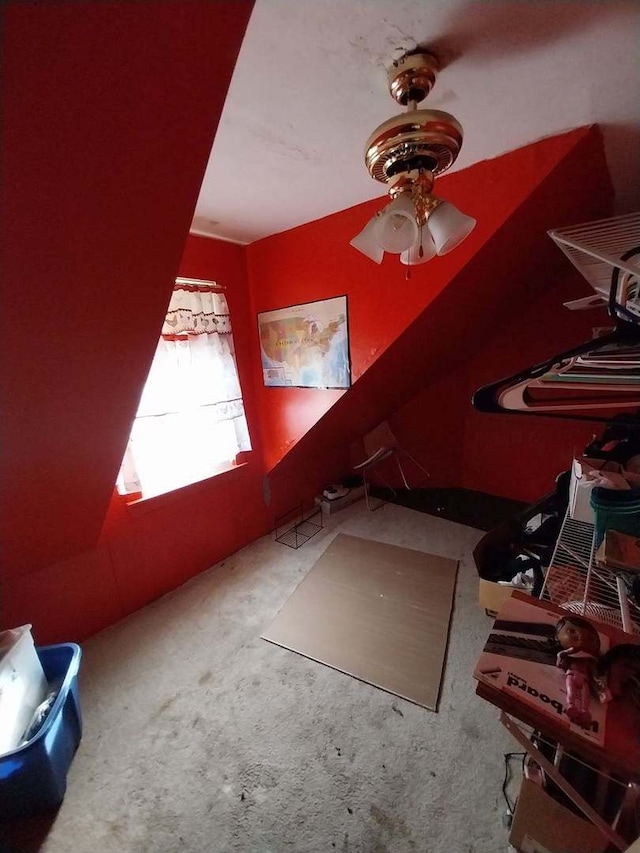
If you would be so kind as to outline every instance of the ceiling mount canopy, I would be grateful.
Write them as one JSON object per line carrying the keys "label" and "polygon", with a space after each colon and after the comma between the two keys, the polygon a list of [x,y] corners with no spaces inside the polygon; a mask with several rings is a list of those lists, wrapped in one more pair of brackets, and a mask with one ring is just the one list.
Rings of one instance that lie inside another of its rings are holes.
{"label": "ceiling mount canopy", "polygon": [[410,101],[420,102],[425,99],[433,87],[439,68],[439,64],[434,55],[425,51],[408,53],[392,62],[387,72],[390,94],[401,106],[408,106]]}
{"label": "ceiling mount canopy", "polygon": [[436,254],[444,254],[457,246],[472,230],[477,221],[459,212],[453,205],[431,195],[435,178],[451,167],[459,154],[463,140],[463,131],[459,122],[450,114],[439,110],[418,109],[417,105],[428,95],[434,85],[439,64],[432,54],[423,51],[408,54],[393,62],[388,71],[389,94],[400,104],[407,107],[407,111],[383,122],[370,136],[365,145],[365,164],[372,177],[388,186],[392,201],[369,222],[350,244],[376,262],[381,263],[385,251],[401,255],[401,262],[408,266],[424,263]]}

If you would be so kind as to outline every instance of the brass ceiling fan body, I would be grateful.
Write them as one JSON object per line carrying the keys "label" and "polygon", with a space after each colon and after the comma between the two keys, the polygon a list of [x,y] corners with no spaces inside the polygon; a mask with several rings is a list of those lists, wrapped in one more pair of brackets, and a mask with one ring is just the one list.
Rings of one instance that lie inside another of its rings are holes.
{"label": "brass ceiling fan body", "polygon": [[372,178],[389,185],[399,174],[425,170],[434,177],[444,172],[452,166],[460,151],[463,140],[463,131],[459,122],[451,114],[437,110],[417,109],[416,105],[428,95],[435,82],[438,68],[437,60],[429,53],[422,52],[407,55],[393,63],[388,72],[389,90],[395,100],[408,108],[406,112],[388,119],[373,131],[365,145],[365,163]]}

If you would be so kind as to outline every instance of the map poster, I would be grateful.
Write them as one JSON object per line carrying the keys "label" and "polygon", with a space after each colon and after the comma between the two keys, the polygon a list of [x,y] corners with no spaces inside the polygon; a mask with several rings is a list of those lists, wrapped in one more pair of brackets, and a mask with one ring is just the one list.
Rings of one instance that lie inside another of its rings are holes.
{"label": "map poster", "polygon": [[264,385],[271,386],[322,388],[350,388],[350,368],[346,295],[324,300],[297,305],[258,314],[258,321]]}

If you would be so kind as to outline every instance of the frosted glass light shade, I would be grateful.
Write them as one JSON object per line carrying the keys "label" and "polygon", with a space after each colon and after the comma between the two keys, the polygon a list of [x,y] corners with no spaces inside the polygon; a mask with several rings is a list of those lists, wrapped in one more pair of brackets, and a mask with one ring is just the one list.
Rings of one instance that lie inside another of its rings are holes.
{"label": "frosted glass light shade", "polygon": [[401,194],[387,205],[378,217],[374,227],[377,240],[384,251],[395,254],[399,254],[411,247],[418,237],[418,227],[416,221],[415,207],[409,195]]}
{"label": "frosted glass light shade", "polygon": [[475,219],[462,213],[452,204],[448,202],[443,202],[428,216],[427,225],[433,239],[438,255],[444,255],[461,243],[477,224]]}
{"label": "frosted glass light shade", "polygon": [[[428,230],[424,227],[416,242],[407,250],[401,253],[400,259],[402,263],[409,266],[413,266],[426,263],[436,255],[436,247],[432,238]],[[420,248],[422,245],[422,255],[420,255]]]}
{"label": "frosted glass light shade", "polygon": [[361,232],[349,242],[351,245],[373,261],[379,265],[382,261],[384,252],[378,241],[376,236],[375,227],[378,216],[374,216],[365,226]]}

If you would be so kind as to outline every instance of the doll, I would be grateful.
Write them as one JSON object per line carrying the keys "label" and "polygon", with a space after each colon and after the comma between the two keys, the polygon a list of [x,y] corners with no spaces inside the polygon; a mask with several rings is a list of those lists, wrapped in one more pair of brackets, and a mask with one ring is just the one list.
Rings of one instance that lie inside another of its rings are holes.
{"label": "doll", "polygon": [[601,702],[607,701],[610,697],[607,692],[597,680],[597,665],[600,652],[600,641],[597,629],[588,621],[578,616],[571,615],[561,618],[556,627],[556,638],[561,648],[557,655],[557,666],[566,671],[565,680],[568,705],[566,711],[568,719],[586,729],[592,721],[589,706],[591,693],[596,694]]}
{"label": "doll", "polygon": [[600,677],[606,678],[608,686],[613,698],[627,697],[640,708],[640,644],[619,644],[611,649],[599,659],[598,666]]}

